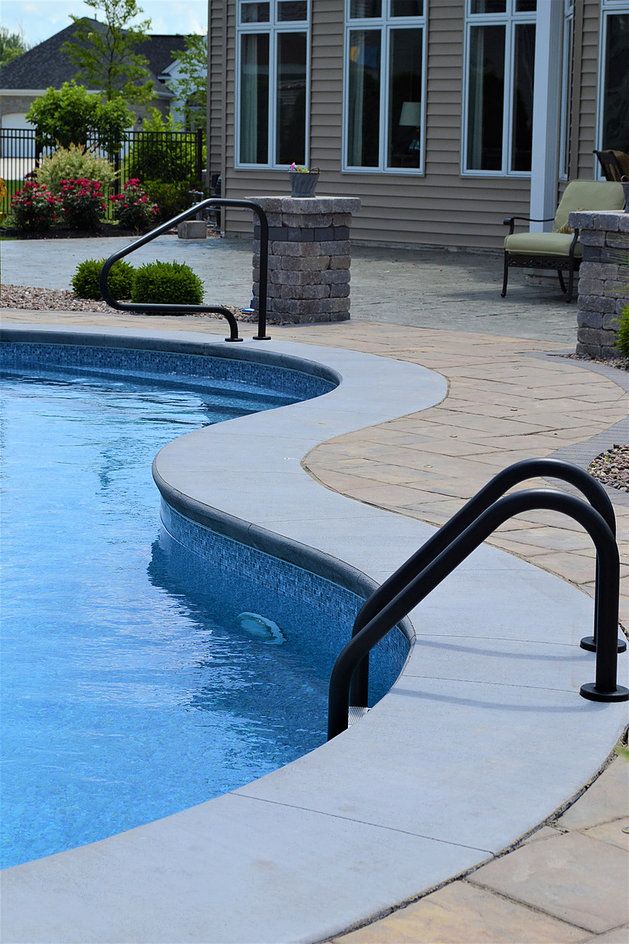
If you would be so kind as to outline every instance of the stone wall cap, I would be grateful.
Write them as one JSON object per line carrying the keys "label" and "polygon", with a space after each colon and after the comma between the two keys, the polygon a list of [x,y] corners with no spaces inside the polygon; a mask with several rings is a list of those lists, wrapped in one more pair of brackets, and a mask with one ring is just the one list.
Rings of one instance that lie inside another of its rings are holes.
{"label": "stone wall cap", "polygon": [[585,229],[602,229],[619,230],[618,221],[628,216],[623,210],[616,209],[614,210],[585,210],[573,211],[569,213],[569,225],[576,228]]}
{"label": "stone wall cap", "polygon": [[244,198],[259,204],[265,211],[270,212],[296,213],[301,214],[355,213],[360,209],[361,199],[354,197],[326,196],[319,196],[312,198],[302,198],[287,196],[264,196],[255,195]]}

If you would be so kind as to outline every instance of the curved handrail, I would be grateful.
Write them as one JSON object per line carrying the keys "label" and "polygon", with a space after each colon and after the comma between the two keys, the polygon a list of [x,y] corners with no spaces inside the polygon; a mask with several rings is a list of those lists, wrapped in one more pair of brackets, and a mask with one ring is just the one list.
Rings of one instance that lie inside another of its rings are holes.
{"label": "curved handrail", "polygon": [[[544,476],[560,479],[578,488],[608,524],[614,536],[616,532],[616,524],[613,506],[602,485],[584,470],[562,460],[545,458],[518,461],[497,474],[380,586],[361,608],[355,620],[352,632],[353,637],[416,576],[484,511],[510,488],[529,478]],[[352,681],[350,701],[352,706],[368,707],[369,662],[367,655],[357,668]],[[595,652],[596,644],[594,637],[584,637],[581,641],[581,647]],[[595,601],[595,614],[598,608],[601,589],[597,559]],[[619,640],[619,652],[626,650],[625,640]]]}
{"label": "curved handrail", "polygon": [[238,336],[238,328],[236,320],[232,312],[224,306],[181,304],[137,303],[126,303],[118,301],[111,296],[107,283],[109,271],[115,263],[174,227],[192,217],[207,207],[214,206],[226,206],[252,210],[257,215],[260,226],[260,264],[258,310],[258,332],[253,340],[269,340],[266,329],[268,269],[268,220],[265,212],[259,204],[248,200],[213,198],[207,198],[189,208],[170,220],[160,225],[110,256],[101,269],[99,284],[102,297],[113,308],[124,311],[195,313],[209,312],[222,314],[228,322],[231,336],[225,341],[236,342],[243,340]]}
{"label": "curved handrail", "polygon": [[513,516],[535,509],[546,509],[566,514],[582,525],[592,537],[600,563],[601,581],[606,588],[599,601],[596,631],[597,642],[595,683],[581,685],[580,693],[583,697],[598,701],[624,701],[629,699],[629,689],[617,685],[617,637],[619,586],[619,552],[611,529],[599,513],[582,500],[558,491],[546,489],[524,491],[498,499],[456,538],[385,606],[380,610],[346,646],[337,659],[332,671],[329,689],[328,740],[348,727],[349,697],[351,677],[360,660],[500,525]]}

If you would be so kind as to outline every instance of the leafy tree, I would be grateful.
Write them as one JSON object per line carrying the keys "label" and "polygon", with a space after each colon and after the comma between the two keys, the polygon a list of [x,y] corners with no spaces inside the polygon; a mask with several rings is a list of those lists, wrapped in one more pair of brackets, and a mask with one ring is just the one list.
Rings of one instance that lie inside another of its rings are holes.
{"label": "leafy tree", "polygon": [[25,42],[21,33],[13,32],[4,26],[0,26],[0,67],[5,65],[17,57],[25,52],[30,48]]}
{"label": "leafy tree", "polygon": [[49,88],[45,94],[32,103],[25,117],[36,126],[44,147],[60,147],[68,148],[72,145],[87,146],[90,136],[96,138],[100,147],[112,153],[120,149],[126,129],[134,122],[134,115],[120,97],[109,101],[102,101],[98,95],[92,94],[83,86],[71,82],[62,84],[61,89]]}
{"label": "leafy tree", "polygon": [[173,59],[177,59],[181,65],[180,73],[178,78],[168,83],[170,88],[184,104],[184,119],[186,127],[192,130],[205,127],[207,108],[207,82],[208,58],[207,35],[193,34],[186,37],[186,47],[185,52],[173,53]]}
{"label": "leafy tree", "polygon": [[[132,21],[143,12],[136,0],[84,0],[85,4],[93,9],[98,26],[91,20],[84,17],[70,16],[77,25],[73,39],[64,44],[63,50],[77,67],[77,77],[91,88],[100,90],[108,102],[121,96],[129,103],[145,103],[154,97],[153,83],[150,76],[147,59],[136,51],[138,44],[145,40],[152,21],[146,19],[132,26]],[[98,13],[102,13],[103,21],[98,19]]]}

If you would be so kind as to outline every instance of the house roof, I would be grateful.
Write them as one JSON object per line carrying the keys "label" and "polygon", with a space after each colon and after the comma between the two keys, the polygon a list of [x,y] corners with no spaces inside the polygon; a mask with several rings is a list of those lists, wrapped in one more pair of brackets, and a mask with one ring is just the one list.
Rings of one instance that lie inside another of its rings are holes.
{"label": "house roof", "polygon": [[[6,90],[13,89],[44,90],[51,86],[58,88],[65,82],[72,80],[76,75],[77,68],[63,51],[63,44],[72,38],[77,28],[77,24],[72,24],[13,60],[0,69],[0,89]],[[159,75],[177,58],[177,53],[185,50],[186,36],[176,34],[157,34],[148,36],[146,40],[138,45],[137,51],[146,57],[154,84],[160,95],[170,94],[158,80]],[[93,19],[84,18],[94,25],[94,29],[103,30],[103,24]]]}

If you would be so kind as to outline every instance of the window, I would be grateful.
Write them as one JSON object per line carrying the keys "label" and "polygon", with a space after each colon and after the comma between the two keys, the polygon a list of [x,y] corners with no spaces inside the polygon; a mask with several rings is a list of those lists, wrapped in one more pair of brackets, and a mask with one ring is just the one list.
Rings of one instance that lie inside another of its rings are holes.
{"label": "window", "polygon": [[463,172],[486,175],[531,174],[536,0],[467,0],[465,110],[464,125]]}
{"label": "window", "polygon": [[307,164],[309,77],[308,0],[238,0],[239,21],[237,31],[237,77],[236,166],[285,166],[291,163]]}
{"label": "window", "polygon": [[344,141],[343,169],[380,172],[419,173],[423,171],[424,155],[423,141],[425,88],[425,0],[347,0]]}
{"label": "window", "polygon": [[611,149],[629,152],[629,2],[625,0],[602,0],[601,11],[602,16],[599,91],[598,149]]}

